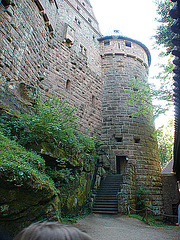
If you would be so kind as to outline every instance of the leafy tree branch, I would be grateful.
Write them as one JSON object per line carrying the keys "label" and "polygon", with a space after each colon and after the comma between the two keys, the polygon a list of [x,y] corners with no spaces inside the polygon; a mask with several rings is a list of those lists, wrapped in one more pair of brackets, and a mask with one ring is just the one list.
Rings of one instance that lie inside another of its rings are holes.
{"label": "leafy tree branch", "polygon": [[164,55],[169,55],[174,47],[174,46],[171,41],[174,36],[174,34],[171,30],[171,26],[174,20],[170,17],[169,12],[171,9],[174,3],[169,0],[164,0],[162,1],[156,1],[158,18],[156,18],[156,20],[159,24],[159,26],[157,28],[156,33],[153,37],[155,38],[156,42],[156,44],[165,48],[165,49],[164,53],[162,50],[161,54]]}

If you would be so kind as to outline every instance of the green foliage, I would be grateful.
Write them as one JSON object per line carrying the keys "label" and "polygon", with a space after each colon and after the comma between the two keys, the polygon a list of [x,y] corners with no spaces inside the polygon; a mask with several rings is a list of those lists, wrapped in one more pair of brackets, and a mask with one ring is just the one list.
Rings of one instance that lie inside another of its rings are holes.
{"label": "green foliage", "polygon": [[136,107],[134,112],[131,115],[131,116],[143,114],[145,116],[149,115],[154,117],[152,118],[156,119],[159,115],[163,114],[170,109],[173,105],[173,80],[172,76],[173,72],[173,64],[171,60],[171,58],[169,58],[168,63],[167,65],[163,64],[159,65],[162,70],[155,78],[160,81],[160,86],[158,89],[152,84],[147,83],[149,82],[145,82],[139,81],[140,80],[134,78],[129,80],[131,84],[131,88],[127,90],[124,91],[129,94],[129,100],[127,100],[127,105],[132,107]]}
{"label": "green foliage", "polygon": [[136,194],[136,206],[137,210],[142,210],[146,207],[147,207],[149,199],[149,195],[150,193],[149,191],[144,188],[146,187],[139,187],[141,188],[137,189]]}
{"label": "green foliage", "polygon": [[162,49],[161,47],[161,52],[160,56],[163,57],[164,55],[169,57],[168,61],[166,62],[166,58],[161,60],[167,63],[159,64],[159,74],[153,78],[159,81],[160,85],[159,89],[158,90],[154,88],[152,92],[153,96],[156,100],[156,102],[160,100],[160,104],[156,106],[156,115],[162,114],[166,112],[173,104],[173,85],[172,72],[173,68],[172,57],[171,52],[174,47],[174,46],[171,41],[174,36],[174,34],[171,30],[171,26],[174,20],[170,17],[169,12],[172,7],[174,3],[169,0],[165,0],[161,1],[157,1],[157,13],[159,17],[155,20],[160,24],[157,28],[156,34],[154,37],[156,41],[156,44],[160,46],[164,48],[165,49],[162,53]]}
{"label": "green foliage", "polygon": [[[167,64],[161,64],[159,67],[160,71],[161,70],[158,75],[154,77],[156,80],[157,81],[158,80],[160,84],[160,86],[157,90],[154,86],[150,87],[152,88],[152,98],[156,101],[155,110],[155,115],[158,116],[161,114],[163,114],[171,108],[172,108],[173,104],[173,77],[172,79],[173,74],[173,70],[174,66],[172,62],[172,57],[171,55],[167,62]],[[157,106],[157,102],[159,102],[162,104],[158,104]]]}
{"label": "green foliage", "polygon": [[[35,151],[43,156],[45,160],[44,162],[39,156],[39,158],[42,162],[44,178],[50,179],[55,187],[56,191],[60,190],[62,207],[65,215],[68,208],[68,214],[75,208],[79,210],[85,204],[90,190],[91,182],[91,175],[94,171],[95,163],[98,157],[98,151],[101,145],[95,138],[83,135],[75,130],[77,125],[76,120],[77,118],[74,113],[74,109],[70,107],[67,103],[56,96],[52,97],[43,102],[38,98],[33,112],[28,114],[10,115],[2,114],[0,121],[0,129],[9,139],[13,140],[14,144],[20,144],[26,153],[23,156],[20,166],[32,167],[35,172],[36,168],[32,165],[34,160],[37,165],[37,157],[38,155],[32,152],[30,153],[26,150]],[[16,158],[18,161],[19,157],[16,152],[9,156],[10,161]],[[35,157],[28,158],[29,154],[34,154]],[[15,171],[19,168],[17,163],[14,167]],[[8,159],[4,151],[3,153],[4,158]],[[75,204],[71,209],[71,203]],[[36,179],[36,173],[34,172],[35,177]],[[86,178],[90,179],[87,182]],[[37,172],[38,177],[39,172]]]}
{"label": "green foliage", "polygon": [[172,119],[171,119],[166,123],[168,124],[164,125],[157,129],[157,138],[159,147],[159,151],[161,163],[161,167],[163,168],[172,158],[173,154],[173,150],[174,136],[174,123]]}
{"label": "green foliage", "polygon": [[[163,222],[163,217],[159,216],[149,216],[149,215],[148,213],[147,221],[146,223],[151,226],[157,227],[168,228],[174,228],[174,226],[172,226],[168,225]],[[144,216],[142,216],[135,214],[131,214],[130,217],[137,219],[141,221],[144,221]]]}
{"label": "green foliage", "polygon": [[160,17],[156,19],[159,24],[160,22],[160,24],[157,28],[156,34],[154,37],[156,41],[157,44],[162,46],[165,47],[166,50],[167,51],[162,54],[169,55],[174,47],[171,41],[174,36],[174,34],[171,30],[171,26],[173,22],[173,19],[170,17],[169,12],[172,7],[174,3],[169,0],[164,0],[159,2],[157,2],[157,12],[159,16]]}
{"label": "green foliage", "polygon": [[[33,113],[29,114],[21,114],[16,118],[9,118],[5,117],[1,119],[0,126],[4,133],[12,139],[15,139],[20,144],[28,149],[36,149],[36,147],[41,145],[47,143],[49,151],[55,153],[56,157],[62,162],[63,161],[68,162],[72,165],[78,165],[85,168],[92,167],[95,161],[97,155],[96,148],[96,140],[92,137],[85,136],[77,132],[75,128],[77,125],[75,120],[77,118],[74,113],[75,109],[71,108],[65,101],[62,101],[58,96],[54,96],[48,99],[44,102],[43,102],[38,99]],[[66,166],[65,163],[62,167]]]}
{"label": "green foliage", "polygon": [[36,153],[27,151],[27,150],[14,141],[12,141],[7,138],[0,132],[0,177],[3,177],[3,180],[7,179],[7,182],[11,182],[15,184],[13,185],[20,186],[28,184],[31,185],[35,189],[42,189],[44,185],[45,186],[47,187],[55,190],[55,187],[53,181],[46,175],[44,171],[45,169],[45,163],[43,159],[39,156]]}
{"label": "green foliage", "polygon": [[143,114],[145,116],[147,116],[147,114],[150,114],[152,117],[153,111],[152,103],[151,98],[151,94],[150,85],[148,82],[137,80],[139,79],[134,78],[129,80],[131,84],[131,88],[125,91],[129,96],[129,98],[126,103],[127,103],[128,106],[135,107],[135,111],[131,113],[131,116]]}
{"label": "green foliage", "polygon": [[[161,52],[160,57],[164,56],[164,55],[169,57],[168,61],[164,64],[159,65],[159,72],[158,76],[155,76],[156,81],[158,80],[160,84],[159,89],[154,91],[153,94],[155,97],[156,101],[160,101],[160,104],[156,108],[156,115],[162,114],[166,112],[171,109],[172,109],[173,105],[173,70],[174,66],[172,62],[172,57],[171,52],[174,47],[171,41],[175,34],[171,30],[171,26],[174,20],[170,17],[169,12],[172,7],[174,3],[169,0],[164,0],[157,4],[158,7],[157,10],[159,17],[157,20],[160,25],[158,26],[155,37],[156,43],[160,46],[165,48],[165,52]],[[168,126],[163,126],[159,129],[157,131],[159,150],[161,162],[161,166],[164,167],[168,161],[172,159],[173,134],[174,130],[173,131],[172,119],[171,124],[167,127]],[[164,57],[163,62],[166,61]]]}
{"label": "green foliage", "polygon": [[[11,134],[17,136],[19,143],[25,147],[30,148],[33,143],[38,144],[42,142],[49,142],[56,147],[60,145],[64,145],[68,141],[69,145],[73,144],[73,139],[69,138],[72,134],[73,129],[76,124],[75,122],[76,116],[73,114],[75,109],[70,108],[68,104],[64,101],[61,101],[59,97],[53,96],[52,100],[50,97],[43,103],[38,97],[34,111],[32,114],[21,114],[18,119],[11,123],[13,126]],[[61,142],[59,141],[61,138]]]}

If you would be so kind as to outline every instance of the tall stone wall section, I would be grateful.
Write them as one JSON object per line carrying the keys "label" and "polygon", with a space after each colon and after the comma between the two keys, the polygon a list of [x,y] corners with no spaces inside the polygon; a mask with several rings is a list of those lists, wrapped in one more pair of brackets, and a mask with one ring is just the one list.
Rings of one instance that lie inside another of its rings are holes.
{"label": "tall stone wall section", "polygon": [[93,13],[92,7],[88,1],[62,0],[56,0],[52,1],[48,0],[16,0],[12,5],[6,6],[0,3],[0,20],[1,24],[0,35],[1,40],[0,49],[0,76],[1,86],[3,90],[15,95],[22,101],[31,105],[37,92],[41,95],[48,95],[52,93],[58,94],[63,98],[67,99],[69,103],[77,108],[76,112],[79,117],[79,130],[83,130],[92,127],[92,134],[100,135],[101,123],[101,88],[102,84],[101,77],[101,65],[99,51],[99,47],[97,39],[100,35],[98,24]]}
{"label": "tall stone wall section", "polygon": [[[148,67],[150,60],[147,50],[145,47],[133,40],[117,38],[111,36],[100,39],[102,60],[102,67],[104,71],[103,82],[102,115],[103,120],[102,125],[102,140],[107,148],[107,152],[111,166],[112,173],[124,173],[124,171],[133,164],[135,166],[136,182],[136,188],[145,187],[150,193],[150,205],[153,206],[154,210],[160,210],[162,207],[162,195],[161,172],[160,163],[156,138],[153,136],[154,130],[149,113],[145,116],[141,115],[132,117],[132,113],[137,111],[138,103],[131,107],[126,104],[130,96],[125,91],[131,89],[131,83],[129,79],[136,78],[141,82],[146,81],[148,74]],[[118,170],[117,162],[119,158],[124,160],[120,165],[121,170]]]}
{"label": "tall stone wall section", "polygon": [[[162,175],[163,193],[163,200],[164,204],[165,214],[170,215],[178,215],[178,211],[177,210],[178,206],[177,204],[179,199],[178,198],[178,193],[177,180],[175,174],[171,173],[163,173]],[[174,218],[173,220],[175,220]]]}
{"label": "tall stone wall section", "polygon": [[123,182],[121,190],[118,194],[118,212],[122,214],[126,214],[130,212],[133,213],[137,213],[134,211],[136,208],[136,169],[134,165],[129,163],[128,165],[130,165],[126,168],[126,172],[123,175]]}

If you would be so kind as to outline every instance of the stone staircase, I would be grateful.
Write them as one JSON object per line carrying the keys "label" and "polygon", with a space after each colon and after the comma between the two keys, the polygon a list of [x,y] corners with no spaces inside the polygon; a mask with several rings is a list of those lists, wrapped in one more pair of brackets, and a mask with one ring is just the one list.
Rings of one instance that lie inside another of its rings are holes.
{"label": "stone staircase", "polygon": [[97,192],[94,203],[93,208],[93,213],[115,214],[117,214],[118,210],[118,203],[117,194],[121,189],[121,188],[123,181],[123,176],[119,174],[117,175],[109,175],[103,180],[102,180]]}

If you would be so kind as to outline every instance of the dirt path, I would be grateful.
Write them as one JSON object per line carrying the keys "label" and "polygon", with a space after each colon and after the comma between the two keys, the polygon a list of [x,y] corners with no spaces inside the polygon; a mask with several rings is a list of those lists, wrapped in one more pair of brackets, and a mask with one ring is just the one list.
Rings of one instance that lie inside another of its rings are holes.
{"label": "dirt path", "polygon": [[83,231],[88,233],[94,240],[161,240],[159,239],[168,240],[180,240],[180,228],[176,228],[172,229],[152,227],[136,219],[130,218],[126,216],[116,215],[109,215],[91,214],[85,218],[80,220],[74,225]]}

